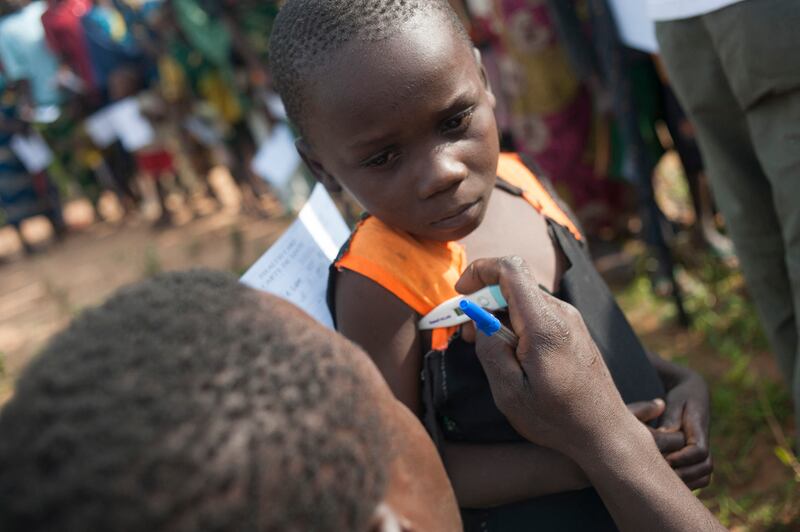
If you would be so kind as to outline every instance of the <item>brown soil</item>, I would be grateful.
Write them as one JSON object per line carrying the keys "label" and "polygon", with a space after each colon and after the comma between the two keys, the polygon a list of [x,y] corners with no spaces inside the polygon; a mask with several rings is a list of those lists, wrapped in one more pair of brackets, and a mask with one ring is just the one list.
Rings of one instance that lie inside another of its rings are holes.
{"label": "brown soil", "polygon": [[34,219],[22,229],[40,250],[31,257],[23,256],[17,235],[9,228],[0,228],[0,404],[11,395],[11,384],[22,369],[53,333],[63,328],[78,311],[101,301],[118,288],[160,271],[205,267],[240,272],[255,261],[281,233],[290,221],[283,217],[248,216],[240,214],[236,197],[223,198],[227,205],[202,217],[193,218],[185,212],[179,212],[178,225],[162,230],[153,229],[151,221],[138,216],[114,222],[92,223],[92,208],[84,201],[69,203],[65,215],[72,230],[63,242],[51,243],[49,223],[42,219]]}

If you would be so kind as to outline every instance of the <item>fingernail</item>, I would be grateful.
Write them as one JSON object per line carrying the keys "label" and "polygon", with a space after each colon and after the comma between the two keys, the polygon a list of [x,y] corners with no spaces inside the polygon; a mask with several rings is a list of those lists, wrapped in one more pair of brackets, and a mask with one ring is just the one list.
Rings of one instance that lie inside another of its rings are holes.
{"label": "fingernail", "polygon": [[665,404],[664,400],[663,400],[659,398],[653,400],[654,404],[655,404],[660,407],[661,406],[665,406]]}

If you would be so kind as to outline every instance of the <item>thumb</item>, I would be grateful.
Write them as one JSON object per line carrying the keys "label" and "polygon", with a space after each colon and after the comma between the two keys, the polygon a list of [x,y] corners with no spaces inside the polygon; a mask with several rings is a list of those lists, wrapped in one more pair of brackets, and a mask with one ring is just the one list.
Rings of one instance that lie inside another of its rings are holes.
{"label": "thumb", "polygon": [[664,412],[666,406],[663,400],[658,398],[653,400],[636,402],[627,405],[628,408],[640,422],[645,423],[657,418]]}
{"label": "thumb", "polygon": [[487,336],[481,332],[477,332],[475,339],[475,351],[487,377],[492,394],[499,409],[504,412],[504,405],[511,405],[513,397],[518,397],[524,386],[525,376],[514,351],[509,345],[495,336],[491,337]]}
{"label": "thumb", "polygon": [[671,431],[675,431],[680,429],[682,425],[682,421],[685,403],[681,401],[668,404],[661,422],[660,430]]}

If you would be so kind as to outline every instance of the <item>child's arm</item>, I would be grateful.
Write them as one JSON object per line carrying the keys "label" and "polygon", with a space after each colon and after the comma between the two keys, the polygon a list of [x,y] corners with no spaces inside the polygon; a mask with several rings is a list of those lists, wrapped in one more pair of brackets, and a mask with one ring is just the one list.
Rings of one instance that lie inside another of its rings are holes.
{"label": "child's arm", "polygon": [[466,508],[483,508],[501,505],[541,496],[586,488],[590,485],[583,471],[570,459],[556,451],[529,443],[483,444],[445,443],[443,460],[460,506]]}
{"label": "child's arm", "polygon": [[335,302],[338,331],[366,351],[378,368],[396,397],[418,416],[421,412],[419,379],[422,366],[422,352],[416,312],[387,290],[364,276],[344,269],[337,275],[336,298]]}
{"label": "child's arm", "polygon": [[690,489],[702,488],[709,484],[713,466],[709,445],[709,427],[710,409],[708,388],[701,375],[689,368],[677,365],[661,358],[656,354],[648,351],[648,356],[658,372],[666,390],[666,407],[658,429],[651,430],[658,446],[668,462]]}
{"label": "child's arm", "polygon": [[[380,285],[356,273],[345,270],[338,274],[335,301],[338,328],[341,333],[366,351],[379,369],[397,398],[419,416],[421,412],[420,395],[420,373],[422,366],[422,350],[416,312]],[[580,469],[573,462],[556,452],[529,443],[484,445],[448,444],[444,450],[444,462],[461,506],[484,507],[514,502],[538,496],[577,489],[589,486]]]}

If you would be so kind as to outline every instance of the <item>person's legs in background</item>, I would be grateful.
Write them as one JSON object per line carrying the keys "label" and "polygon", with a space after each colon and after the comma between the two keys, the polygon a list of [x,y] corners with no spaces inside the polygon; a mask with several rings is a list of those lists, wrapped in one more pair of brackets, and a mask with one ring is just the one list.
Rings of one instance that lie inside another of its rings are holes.
{"label": "person's legs in background", "polygon": [[772,188],[772,199],[781,229],[785,267],[787,272],[794,313],[782,315],[780,349],[776,348],[781,368],[791,385],[795,409],[796,430],[800,432],[800,364],[798,337],[800,333],[800,62],[797,57],[800,46],[800,4],[795,0],[749,0],[708,17],[707,24],[714,37],[735,94],[745,112],[751,139],[762,168]]}
{"label": "person's legs in background", "polygon": [[694,126],[685,114],[665,76],[662,87],[664,110],[664,119],[676,150],[680,158],[689,188],[695,218],[693,233],[698,245],[702,243],[708,246],[721,258],[728,259],[734,254],[733,244],[729,238],[719,232],[715,220],[716,208],[710,194],[710,190],[704,164],[695,135]]}
{"label": "person's legs in background", "polygon": [[[768,90],[759,95],[747,85],[752,85],[757,71],[750,61],[761,61],[757,54],[743,52],[752,43],[743,38],[745,26],[758,24],[758,20],[746,16],[742,10],[766,11],[782,0],[748,0],[702,17],[658,23],[657,33],[663,59],[677,96],[695,125],[714,194],[735,245],[744,275],[781,369],[793,390],[796,422],[800,397],[795,363],[798,349],[797,307],[800,293],[800,183],[800,150],[794,149],[794,176],[789,175],[791,151],[767,146],[780,134],[786,135],[792,119],[790,110],[770,111],[775,103],[788,97],[775,95]],[[771,29],[765,26],[759,35],[764,42],[770,41]],[[796,52],[784,54],[785,65],[796,59]],[[786,140],[777,144],[785,146],[792,143]],[[795,89],[795,106],[800,96]],[[788,6],[793,0],[783,2]],[[787,264],[787,258],[795,262]]]}

